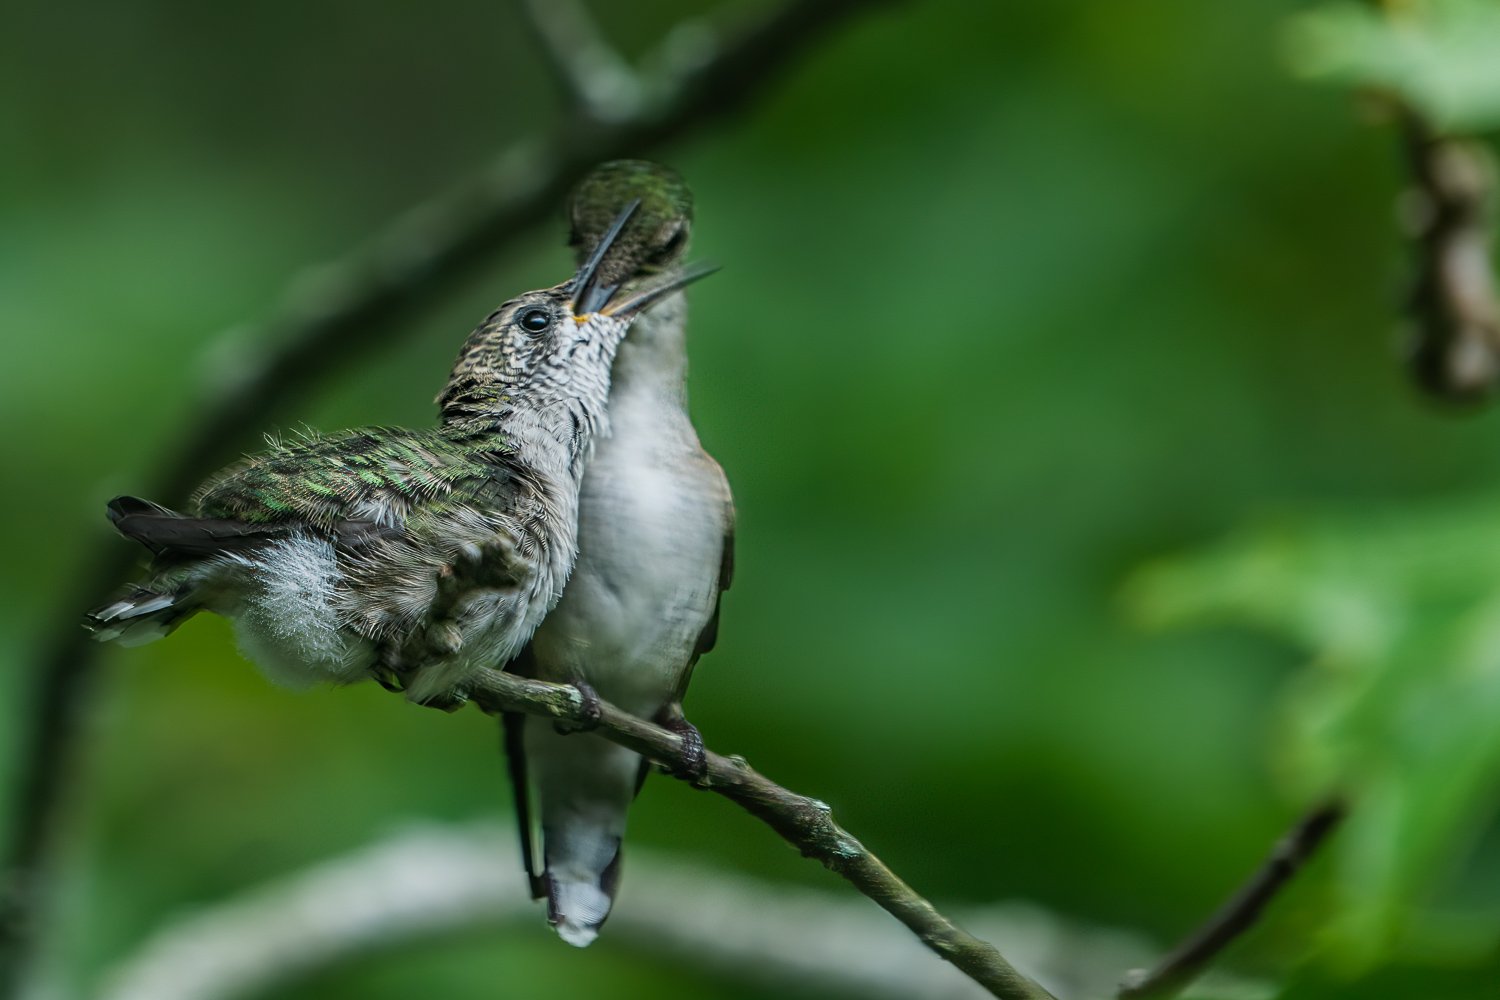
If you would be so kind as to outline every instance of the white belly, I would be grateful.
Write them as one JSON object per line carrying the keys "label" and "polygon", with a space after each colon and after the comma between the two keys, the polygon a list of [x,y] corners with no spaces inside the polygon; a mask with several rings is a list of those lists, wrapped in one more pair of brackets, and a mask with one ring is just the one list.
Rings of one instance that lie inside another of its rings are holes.
{"label": "white belly", "polygon": [[716,608],[725,516],[717,474],[695,456],[644,454],[631,448],[616,424],[617,436],[602,443],[584,478],[580,500],[579,556],[560,603],[542,624],[533,640],[539,675],[564,682],[581,679],[593,685],[602,697],[633,713],[651,715],[672,698],[692,658],[700,635]]}
{"label": "white belly", "polygon": [[[233,620],[241,651],[273,682],[290,688],[305,688],[324,683],[347,684],[368,678],[376,653],[374,642],[343,624],[336,587],[341,572],[332,543],[314,536],[301,535],[276,544],[241,565],[249,570],[249,580],[232,607],[223,609]],[[549,607],[555,588],[548,583],[561,573],[538,573],[530,587],[519,592],[481,596],[464,610],[462,620],[463,644],[456,657],[422,667],[408,682],[408,696],[418,702],[449,692],[477,667],[498,667],[513,658]]]}
{"label": "white belly", "polygon": [[364,678],[375,657],[372,643],[340,625],[333,600],[340,571],[332,543],[307,535],[300,535],[273,545],[252,559],[244,561],[250,581],[234,607],[224,611],[233,619],[239,648],[273,683],[292,688],[306,688],[322,683],[350,683]]}

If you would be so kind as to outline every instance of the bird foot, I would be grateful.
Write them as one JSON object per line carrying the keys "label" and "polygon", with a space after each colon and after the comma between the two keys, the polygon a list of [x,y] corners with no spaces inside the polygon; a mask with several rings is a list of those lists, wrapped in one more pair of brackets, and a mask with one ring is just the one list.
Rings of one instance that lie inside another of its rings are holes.
{"label": "bird foot", "polygon": [[375,660],[369,671],[371,678],[387,691],[399,693],[406,691],[409,668],[402,660],[397,649],[386,643],[378,645]]}
{"label": "bird foot", "polygon": [[393,671],[376,668],[371,673],[372,678],[386,691],[396,693],[404,691],[404,685],[399,676]]}
{"label": "bird foot", "polygon": [[573,685],[578,692],[580,699],[580,719],[575,722],[565,722],[560,720],[554,723],[554,730],[561,735],[590,731],[597,728],[602,718],[602,704],[596,690],[586,682],[576,680]]}
{"label": "bird foot", "polygon": [[466,705],[469,699],[469,690],[465,687],[448,685],[448,690],[431,693],[419,698],[413,696],[413,691],[422,689],[423,666],[415,666],[395,648],[386,645],[380,649],[375,662],[369,669],[369,676],[388,691],[407,694],[408,699],[418,704],[451,713]]}
{"label": "bird foot", "polygon": [[418,703],[425,707],[435,708],[450,714],[455,712],[464,707],[469,701],[467,692],[455,690],[429,696]]}
{"label": "bird foot", "polygon": [[675,765],[666,769],[672,776],[696,785],[702,782],[707,776],[706,750],[700,731],[679,714],[663,719],[662,726],[677,735],[681,741],[681,760]]}
{"label": "bird foot", "polygon": [[467,543],[460,547],[449,566],[439,573],[462,581],[468,588],[485,589],[508,589],[516,585],[530,567],[529,561],[520,555],[512,539],[508,535],[498,534],[478,543]]}
{"label": "bird foot", "polygon": [[428,647],[427,652],[435,657],[448,658],[456,655],[463,647],[463,635],[457,623],[451,619],[435,623],[429,628],[426,638]]}

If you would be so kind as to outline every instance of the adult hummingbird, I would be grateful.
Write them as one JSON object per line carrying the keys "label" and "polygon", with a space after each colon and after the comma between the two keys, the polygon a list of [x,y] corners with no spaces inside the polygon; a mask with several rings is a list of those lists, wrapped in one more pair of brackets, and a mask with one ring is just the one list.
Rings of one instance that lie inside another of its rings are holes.
{"label": "adult hummingbird", "polygon": [[[720,466],[702,449],[686,408],[686,300],[673,293],[640,317],[615,357],[609,400],[610,434],[600,439],[583,478],[579,507],[579,556],[557,609],[546,618],[512,669],[539,678],[582,685],[633,714],[654,719],[683,735],[695,770],[701,772],[704,747],[696,729],[683,718],[681,701],[695,663],[715,642],[721,592],[731,584],[734,514],[729,487]],[[547,898],[549,921],[567,943],[582,947],[592,942],[611,908],[620,873],[621,842],[628,812],[648,766],[637,754],[588,733],[561,734],[541,719],[512,714],[503,721],[525,860],[534,896]],[[608,244],[598,269],[605,284],[644,281],[676,264],[686,249],[692,220],[691,194],[676,173],[650,162],[616,161],[601,166],[581,183],[571,202],[571,242],[579,256],[593,259]],[[641,204],[622,234],[612,237],[609,226],[624,203]],[[531,805],[540,813],[541,865],[537,864]]]}
{"label": "adult hummingbird", "polygon": [[188,514],[132,497],[115,498],[107,508],[116,530],[148,547],[154,557],[150,576],[85,618],[97,638],[133,644],[163,636],[201,609],[233,619],[240,647],[272,680],[299,687],[320,681],[350,682],[370,676],[404,687],[414,701],[460,700],[468,671],[512,659],[559,597],[575,555],[579,485],[594,436],[606,427],[610,370],[619,344],[636,314],[707,272],[678,273],[625,297],[601,267],[637,206],[630,204],[611,222],[595,250],[566,284],[512,298],[488,316],[468,338],[439,397],[439,425],[421,430],[375,427],[280,442],[214,476],[195,494]]}

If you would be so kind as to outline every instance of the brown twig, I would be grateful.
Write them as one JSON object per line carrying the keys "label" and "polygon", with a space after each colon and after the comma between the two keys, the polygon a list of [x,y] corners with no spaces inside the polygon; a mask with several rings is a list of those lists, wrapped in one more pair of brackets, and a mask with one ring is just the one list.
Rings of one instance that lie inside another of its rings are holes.
{"label": "brown twig", "polygon": [[[577,108],[546,143],[522,146],[500,157],[490,170],[395,224],[365,250],[320,272],[316,293],[290,299],[253,339],[259,353],[237,359],[234,382],[207,386],[188,436],[164,461],[144,493],[163,500],[178,499],[257,430],[280,404],[303,394],[352,353],[367,354],[408,328],[414,315],[473,274],[500,251],[516,243],[529,227],[549,218],[575,181],[597,161],[644,152],[744,108],[758,91],[843,21],[880,5],[867,0],[789,0],[781,8],[718,46],[706,40],[697,61],[652,89],[652,98],[628,118],[604,122]],[[22,981],[45,883],[46,857],[58,828],[80,726],[90,701],[89,669],[98,651],[77,626],[77,615],[131,571],[136,555],[123,545],[101,547],[78,570],[48,625],[32,688],[16,715],[27,725],[16,756],[21,768],[11,804],[12,829],[0,877],[0,997],[14,997]]]}
{"label": "brown twig", "polygon": [[1194,931],[1152,970],[1134,972],[1124,980],[1118,993],[1119,1000],[1159,1000],[1175,996],[1198,976],[1228,946],[1257,922],[1266,907],[1297,873],[1345,817],[1346,807],[1341,799],[1330,799],[1313,808],[1277,843],[1269,857],[1209,920]]}
{"label": "brown twig", "polygon": [[[897,876],[864,845],[835,822],[826,803],[786,790],[753,770],[744,759],[705,751],[706,771],[693,784],[728,798],[762,821],[807,857],[817,860],[897,918],[925,944],[995,996],[1013,1000],[1051,1000],[1051,994],[1015,970],[994,947],[964,932]],[[595,733],[638,753],[675,774],[685,773],[687,763],[681,738],[669,730],[626,713],[600,700],[597,720],[585,710],[585,701],[575,687],[532,680],[496,670],[481,670],[469,690],[469,698],[486,713],[523,712],[592,728]]]}

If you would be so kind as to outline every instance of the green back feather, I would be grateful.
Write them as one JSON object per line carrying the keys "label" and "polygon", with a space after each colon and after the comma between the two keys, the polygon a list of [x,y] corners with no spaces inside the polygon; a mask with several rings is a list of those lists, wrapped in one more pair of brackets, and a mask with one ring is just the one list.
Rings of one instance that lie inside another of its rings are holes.
{"label": "green back feather", "polygon": [[504,465],[509,453],[502,439],[492,433],[480,436],[450,427],[416,430],[375,426],[277,444],[225,470],[208,482],[193,499],[200,516],[234,518],[255,523],[303,521],[322,526],[366,514],[371,506],[395,505],[403,508],[473,491],[488,493],[507,476]]}

